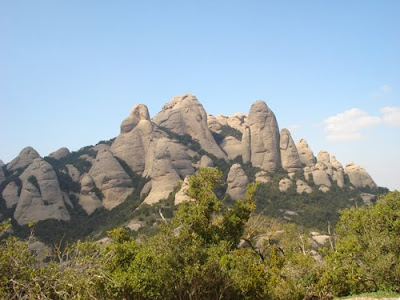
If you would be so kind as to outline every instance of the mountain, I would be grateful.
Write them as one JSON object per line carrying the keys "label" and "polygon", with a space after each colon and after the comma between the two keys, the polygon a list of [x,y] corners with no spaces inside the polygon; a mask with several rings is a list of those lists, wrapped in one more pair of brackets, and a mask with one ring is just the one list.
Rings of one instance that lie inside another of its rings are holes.
{"label": "mountain", "polygon": [[190,94],[172,98],[152,120],[145,104],[135,105],[120,127],[120,133],[116,138],[71,152],[66,148],[62,148],[43,158],[31,147],[24,148],[17,157],[7,164],[0,166],[0,218],[12,217],[17,225],[25,225],[32,221],[56,220],[64,223],[72,222],[77,215],[82,218],[110,211],[122,211],[123,203],[135,197],[135,208],[156,204],[163,199],[174,196],[176,204],[188,198],[184,190],[188,183],[185,179],[201,167],[218,166],[224,173],[227,183],[221,194],[226,194],[233,201],[244,196],[246,185],[250,182],[257,181],[270,188],[260,201],[260,210],[271,204],[271,199],[265,200],[266,195],[272,195],[274,190],[279,190],[279,197],[315,195],[322,199],[330,193],[346,193],[354,197],[354,193],[367,204],[373,201],[379,189],[365,169],[352,163],[345,167],[326,151],[320,151],[316,157],[305,140],[294,142],[288,129],[279,130],[278,122],[274,114],[264,101],[258,100],[251,106],[247,115],[217,116],[208,115],[196,97]]}

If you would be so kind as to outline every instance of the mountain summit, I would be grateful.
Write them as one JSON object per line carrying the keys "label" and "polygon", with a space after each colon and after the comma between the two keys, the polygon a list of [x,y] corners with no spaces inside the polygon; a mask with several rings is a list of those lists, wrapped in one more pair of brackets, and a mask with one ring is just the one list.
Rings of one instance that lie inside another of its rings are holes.
{"label": "mountain summit", "polygon": [[[365,169],[352,163],[345,167],[326,151],[320,151],[316,158],[304,138],[295,144],[288,129],[279,130],[278,123],[274,114],[263,100],[256,101],[251,107],[248,114],[235,114],[231,116],[216,116],[208,115],[196,97],[190,94],[172,98],[152,120],[145,104],[135,105],[120,127],[120,133],[115,139],[92,146],[85,147],[75,152],[62,148],[43,158],[31,147],[24,148],[17,157],[6,165],[0,167],[0,188],[2,215],[11,215],[21,225],[34,221],[52,219],[68,221],[72,210],[80,206],[89,216],[97,209],[110,210],[120,205],[133,193],[140,194],[144,203],[151,204],[168,197],[188,175],[193,175],[199,167],[224,165],[227,181],[226,192],[233,199],[243,197],[246,186],[249,181],[270,182],[277,172],[282,175],[279,181],[279,190],[283,193],[293,186],[299,194],[316,191],[327,192],[334,188],[347,188],[374,191],[377,186]],[[187,198],[182,190],[177,195],[176,203]],[[148,180],[142,187],[136,183],[142,180]],[[253,176],[244,172],[252,167]]]}

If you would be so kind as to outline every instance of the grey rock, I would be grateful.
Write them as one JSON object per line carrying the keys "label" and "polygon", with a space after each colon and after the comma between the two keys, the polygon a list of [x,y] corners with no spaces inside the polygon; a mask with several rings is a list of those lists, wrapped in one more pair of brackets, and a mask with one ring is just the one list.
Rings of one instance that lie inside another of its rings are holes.
{"label": "grey rock", "polygon": [[281,163],[283,168],[289,172],[297,172],[301,170],[302,166],[296,146],[293,140],[289,131],[285,128],[281,130],[280,143],[280,147]]}
{"label": "grey rock", "polygon": [[226,156],[216,143],[207,125],[207,115],[201,103],[191,94],[185,94],[182,96],[175,97],[164,106],[161,112],[156,115],[153,120],[159,126],[164,127],[180,135],[188,134],[195,140],[199,142],[202,148],[208,152],[213,154],[217,157],[226,159]]}
{"label": "grey rock", "polygon": [[96,190],[96,186],[94,182],[92,177],[88,174],[84,174],[81,179],[81,192],[79,198],[79,205],[85,210],[88,215],[92,214],[96,209],[104,207],[102,202],[100,198],[98,196],[95,191]]}
{"label": "grey rock", "polygon": [[7,170],[12,171],[14,171],[18,169],[23,169],[33,162],[34,159],[39,158],[40,158],[40,156],[36,150],[31,147],[25,147],[19,154],[19,155],[8,164],[7,165]]}
{"label": "grey rock", "polygon": [[73,181],[78,182],[79,182],[80,178],[80,174],[81,175],[79,171],[76,167],[71,164],[67,164],[66,166],[68,175],[72,178]]}
{"label": "grey rock", "polygon": [[49,154],[49,157],[51,157],[57,160],[59,160],[69,155],[70,153],[69,149],[65,147],[62,147],[56,151]]}
{"label": "grey rock", "polygon": [[190,185],[189,182],[190,175],[189,177],[188,175],[182,183],[180,190],[175,194],[175,197],[174,204],[177,205],[181,203],[186,202],[195,201],[195,199],[191,198],[188,194],[188,190]]}
{"label": "grey rock", "polygon": [[207,155],[203,155],[201,158],[200,163],[200,167],[204,168],[205,167],[214,167],[214,164],[212,160]]}
{"label": "grey rock", "polygon": [[246,188],[248,183],[248,179],[241,165],[239,164],[234,164],[230,169],[227,179],[227,185],[228,185],[226,193],[230,195],[233,199],[243,199],[246,193]]}
{"label": "grey rock", "polygon": [[207,125],[210,130],[214,132],[219,133],[221,132],[221,125],[218,121],[214,116],[209,114],[208,116],[207,114]]}
{"label": "grey rock", "polygon": [[268,173],[264,171],[260,171],[255,174],[255,181],[258,182],[262,183],[266,183],[270,182],[271,178],[268,174]]}
{"label": "grey rock", "polygon": [[355,163],[351,163],[347,165],[346,164],[345,172],[348,176],[351,184],[352,184],[357,188],[363,188],[368,186],[372,189],[378,188],[376,184],[371,177],[364,168],[354,164]]}
{"label": "grey rock", "polygon": [[127,133],[137,126],[138,123],[142,120],[150,120],[150,117],[147,106],[142,104],[137,104],[131,109],[131,113],[130,114],[122,123],[120,127],[120,132],[123,133]]}
{"label": "grey rock", "polygon": [[270,110],[264,101],[256,101],[251,107],[248,117],[248,124],[250,128],[251,162],[254,167],[258,167],[269,172],[274,172],[280,165],[280,138],[278,126],[274,113]]}
{"label": "grey rock", "polygon": [[243,151],[242,142],[232,136],[227,136],[222,142],[220,146],[224,151],[227,155],[229,160],[233,160],[238,157],[242,155]]}
{"label": "grey rock", "polygon": [[250,128],[248,127],[247,126],[244,130],[242,138],[242,157],[243,163],[247,163],[251,161],[251,139]]}
{"label": "grey rock", "polygon": [[292,186],[293,182],[288,178],[284,178],[280,180],[279,185],[279,189],[281,192],[285,192]]}
{"label": "grey rock", "polygon": [[38,221],[48,219],[65,220],[69,220],[70,216],[64,202],[64,197],[59,185],[57,176],[51,165],[42,159],[37,157],[25,170],[21,175],[20,178],[22,182],[22,189],[16,209],[14,213],[14,217],[21,226],[31,221]]}
{"label": "grey rock", "polygon": [[97,188],[102,192],[103,196],[102,203],[106,209],[111,209],[125,201],[128,196],[133,192],[133,184],[129,176],[109,150],[105,149],[97,153],[96,159],[89,172],[89,174],[92,178]]}
{"label": "grey rock", "polygon": [[316,162],[316,160],[312,151],[307,142],[303,139],[299,140],[296,146],[299,156],[301,162],[304,167],[313,167]]}
{"label": "grey rock", "polygon": [[373,204],[373,200],[377,199],[376,198],[376,195],[367,193],[361,193],[360,196],[362,199],[365,205],[371,205]]}
{"label": "grey rock", "polygon": [[299,179],[297,180],[296,181],[296,191],[298,194],[305,193],[310,194],[312,192],[312,188],[306,183],[303,181]]}
{"label": "grey rock", "polygon": [[11,208],[18,203],[19,198],[18,191],[19,190],[17,184],[13,181],[9,182],[2,193],[3,199],[5,200],[6,206],[7,208]]}

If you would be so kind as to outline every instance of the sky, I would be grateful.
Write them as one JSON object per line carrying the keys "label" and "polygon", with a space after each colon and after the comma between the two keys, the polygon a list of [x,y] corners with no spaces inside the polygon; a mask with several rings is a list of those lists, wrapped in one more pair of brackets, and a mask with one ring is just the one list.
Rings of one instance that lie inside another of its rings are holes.
{"label": "sky", "polygon": [[195,94],[208,113],[229,115],[236,112],[247,113],[252,103],[262,98],[274,112],[281,128],[289,128],[295,141],[305,138],[316,155],[321,150],[326,150],[343,164],[353,162],[364,167],[378,185],[400,190],[400,34],[400,0],[305,1],[223,1],[177,1],[35,0],[0,0],[0,158],[7,164],[26,146],[33,146],[43,157],[65,145],[72,151],[117,136],[120,124],[136,103],[146,104],[152,117],[174,96],[189,93]]}

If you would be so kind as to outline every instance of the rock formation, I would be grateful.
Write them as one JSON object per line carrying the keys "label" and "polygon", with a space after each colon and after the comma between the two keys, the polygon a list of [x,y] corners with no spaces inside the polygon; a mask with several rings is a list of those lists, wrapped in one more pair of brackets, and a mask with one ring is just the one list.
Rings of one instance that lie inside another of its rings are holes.
{"label": "rock formation", "polygon": [[48,219],[65,220],[69,220],[70,216],[64,202],[64,196],[59,186],[57,176],[51,165],[42,159],[37,157],[25,170],[21,175],[20,178],[22,182],[22,188],[16,209],[14,213],[14,217],[21,226],[31,221],[36,221]]}
{"label": "rock formation", "polygon": [[245,173],[240,164],[233,164],[228,174],[227,181],[227,185],[228,185],[226,193],[230,195],[233,199],[243,199],[246,193],[246,188],[248,183],[248,179]]}
{"label": "rock formation", "polygon": [[92,178],[96,186],[101,192],[103,195],[102,203],[106,209],[111,209],[120,204],[133,192],[133,183],[128,175],[111,152],[105,146],[103,150],[98,151],[95,162],[89,172],[89,174]]}
{"label": "rock formation", "polygon": [[292,181],[288,178],[284,178],[279,181],[279,190],[282,192],[286,192],[292,185]]}
{"label": "rock formation", "polygon": [[232,136],[228,136],[221,142],[221,147],[227,155],[229,160],[233,160],[238,157],[242,155],[243,151],[242,142]]}
{"label": "rock formation", "polygon": [[300,139],[302,140],[299,140],[296,146],[299,156],[301,163],[306,167],[313,167],[316,162],[316,160],[313,153],[308,144],[304,139]]}
{"label": "rock formation", "polygon": [[280,166],[279,131],[277,122],[274,114],[263,101],[256,101],[251,107],[248,117],[248,124],[250,128],[251,161],[251,162],[254,167],[258,167],[269,172],[273,172]]}
{"label": "rock formation", "polygon": [[349,163],[351,164],[346,165],[345,172],[348,176],[351,184],[358,188],[362,188],[367,187],[373,189],[377,188],[377,186],[365,169],[353,163]]}
{"label": "rock formation", "polygon": [[98,190],[94,182],[92,177],[88,174],[84,174],[82,177],[81,182],[81,192],[79,198],[79,204],[89,215],[91,214],[98,208],[104,207],[100,198],[98,198],[102,196],[98,195]]}
{"label": "rock formation", "polygon": [[59,160],[69,155],[70,153],[69,149],[65,147],[62,147],[56,151],[49,154],[49,157],[51,157],[57,160]]}
{"label": "rock formation", "polygon": [[285,128],[281,130],[280,143],[280,149],[281,161],[282,167],[290,173],[300,171],[302,168],[302,166],[297,149],[289,131]]}
{"label": "rock formation", "polygon": [[18,169],[23,169],[33,162],[33,160],[40,157],[40,156],[36,150],[31,147],[25,147],[19,154],[19,155],[8,164],[7,165],[7,170],[10,171],[14,171]]}
{"label": "rock formation", "polygon": [[214,163],[213,162],[207,155],[203,155],[200,160],[200,167],[204,168],[205,167],[214,167]]}
{"label": "rock formation", "polygon": [[298,194],[305,193],[310,194],[312,192],[312,188],[306,183],[303,181],[299,179],[296,182],[296,191]]}
{"label": "rock formation", "polygon": [[216,143],[207,125],[207,115],[203,107],[197,99],[192,94],[185,94],[182,96],[175,97],[164,106],[161,112],[156,115],[153,120],[159,126],[164,127],[180,135],[189,134],[194,140],[198,141],[203,149],[219,158],[226,158],[226,156]]}
{"label": "rock formation", "polygon": [[7,208],[11,208],[18,203],[19,197],[19,189],[17,185],[14,181],[9,182],[2,193],[3,199],[5,200],[6,206]]}

